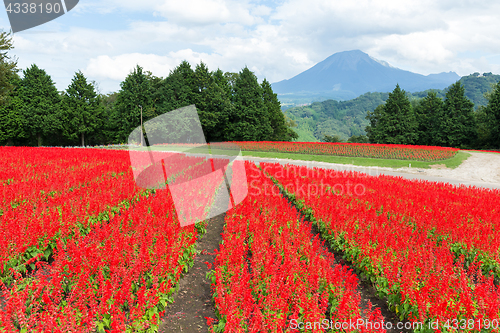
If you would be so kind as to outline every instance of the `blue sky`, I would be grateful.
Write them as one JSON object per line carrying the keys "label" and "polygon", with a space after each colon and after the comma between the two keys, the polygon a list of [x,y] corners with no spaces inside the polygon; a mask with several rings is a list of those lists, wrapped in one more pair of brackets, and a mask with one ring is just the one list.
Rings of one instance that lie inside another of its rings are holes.
{"label": "blue sky", "polygon": [[[425,74],[454,71],[461,75],[488,72],[500,74],[500,2],[496,0],[473,1],[467,0],[408,0],[394,1],[282,0],[278,1],[190,0],[102,0],[80,0],[79,4],[65,15],[43,25],[14,34],[14,50],[10,53],[18,58],[19,68],[24,69],[34,63],[51,75],[59,90],[65,90],[76,71],[80,70],[91,80],[95,81],[102,93],[118,91],[120,83],[137,63],[158,77],[164,77],[183,60],[189,61],[193,67],[202,60],[210,69],[237,72],[247,65],[260,79],[267,78],[271,83],[290,78],[337,52],[358,49],[399,68]],[[0,10],[0,28],[7,32],[10,28],[6,11]]]}

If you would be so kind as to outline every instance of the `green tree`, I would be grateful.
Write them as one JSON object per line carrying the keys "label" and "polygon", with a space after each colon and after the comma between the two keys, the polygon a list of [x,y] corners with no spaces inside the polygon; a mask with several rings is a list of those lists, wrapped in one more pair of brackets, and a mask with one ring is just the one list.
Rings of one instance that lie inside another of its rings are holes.
{"label": "green tree", "polygon": [[98,130],[102,130],[104,109],[101,104],[100,99],[93,84],[88,82],[86,78],[82,72],[78,70],[75,74],[63,97],[64,105],[64,123],[63,132],[64,136],[71,140],[80,139],[81,146],[85,146],[85,137],[95,133]]}
{"label": "green tree", "polygon": [[366,129],[371,142],[391,144],[414,144],[418,138],[417,128],[418,124],[416,120],[415,115],[405,91],[398,86],[390,93],[386,103],[379,108],[378,106],[373,113],[369,112],[367,117],[370,121],[370,125]]}
{"label": "green tree", "polygon": [[24,130],[28,135],[30,139],[36,139],[37,145],[42,146],[42,136],[55,136],[61,128],[60,116],[61,98],[50,76],[42,69],[41,69],[34,64],[23,72],[24,76],[20,83],[19,95],[23,106],[22,113],[25,119],[26,128]]}
{"label": "green tree", "polygon": [[417,144],[422,145],[434,145],[439,144],[441,136],[439,132],[439,128],[436,121],[443,111],[443,103],[442,99],[438,97],[435,91],[429,91],[426,97],[418,101],[414,109],[418,123],[418,137]]}
{"label": "green tree", "polygon": [[184,61],[173,70],[170,73],[166,78],[162,80],[157,91],[156,104],[159,108],[158,112],[161,113],[169,112],[182,107],[191,105],[196,103],[197,94],[200,92],[200,88],[197,84],[194,71],[192,70],[191,65],[186,61]]}
{"label": "green tree", "polygon": [[275,141],[290,141],[290,137],[289,132],[291,129],[287,126],[285,118],[283,113],[281,110],[281,105],[276,95],[273,91],[270,83],[266,80],[265,78],[261,84],[263,94],[263,98],[264,106],[267,110],[268,116],[272,130],[270,140]]}
{"label": "green tree", "polygon": [[324,142],[335,143],[339,142],[343,142],[343,140],[337,135],[324,135],[323,139],[321,140]]}
{"label": "green tree", "polygon": [[229,118],[232,108],[230,97],[227,90],[228,84],[227,80],[223,75],[222,71],[219,70],[213,73],[210,72],[204,63],[200,63],[196,68],[194,74],[195,82],[197,93],[195,94],[194,101],[205,136],[207,142],[223,141],[225,137],[224,129]]}
{"label": "green tree", "polygon": [[346,141],[349,143],[369,143],[369,140],[367,136],[363,135],[357,135],[359,136],[353,135]]}
{"label": "green tree", "polygon": [[11,79],[12,89],[8,98],[4,99],[4,102],[0,104],[0,142],[7,142],[8,145],[12,145],[21,140],[28,138],[28,134],[25,132],[26,126],[26,120],[22,112],[23,106],[22,101],[19,95],[20,77],[16,74]]}
{"label": "green tree", "polygon": [[0,143],[5,142],[11,145],[16,139],[25,137],[24,128],[24,119],[20,110],[22,103],[19,98],[18,91],[20,80],[17,67],[17,62],[11,59],[7,52],[13,48],[12,38],[11,34],[2,31],[0,34]]}
{"label": "green tree", "polygon": [[500,81],[494,87],[492,92],[488,96],[488,103],[484,111],[484,116],[486,120],[486,126],[488,133],[488,139],[489,146],[496,148],[500,148]]}
{"label": "green tree", "polygon": [[381,104],[375,108],[374,111],[368,111],[367,114],[366,119],[368,119],[370,124],[366,128],[365,130],[370,143],[381,143],[383,140],[384,129],[381,124],[381,120],[383,117],[384,110],[384,106],[385,105]]}
{"label": "green tree", "polygon": [[446,94],[442,112],[436,120],[439,125],[439,131],[442,138],[441,141],[441,145],[453,147],[469,147],[477,140],[477,132],[474,113],[474,105],[465,95],[464,86],[458,81],[450,87]]}
{"label": "green tree", "polygon": [[121,88],[116,99],[116,112],[114,112],[112,122],[116,124],[117,130],[115,137],[115,142],[126,142],[131,132],[141,124],[141,110],[140,106],[142,106],[143,116],[143,122],[157,115],[156,110],[154,96],[155,89],[154,84],[156,81],[150,72],[145,71],[138,64],[134,69],[125,79],[120,85]]}
{"label": "green tree", "polygon": [[96,143],[101,144],[110,144],[115,143],[115,134],[118,129],[118,124],[116,120],[120,118],[115,114],[116,110],[116,104],[118,96],[118,92],[114,92],[107,94],[99,94],[99,98],[103,112],[102,117],[103,121],[103,125],[101,129],[94,133],[93,137],[95,138]]}
{"label": "green tree", "polygon": [[13,49],[13,45],[11,33],[7,33],[2,31],[0,34],[0,106],[8,103],[8,97],[14,88],[13,83],[16,79],[15,77],[19,71],[17,68],[17,61],[12,59],[9,55],[7,51]]}
{"label": "green tree", "polygon": [[494,146],[492,143],[492,138],[491,134],[492,128],[492,124],[494,123],[494,119],[490,113],[486,111],[486,107],[481,105],[475,113],[475,117],[477,129],[477,140],[474,145],[474,147],[479,149],[494,148]]}
{"label": "green tree", "polygon": [[262,96],[262,89],[257,80],[257,78],[246,66],[239,74],[234,84],[234,91],[233,100],[234,108],[231,116],[227,134],[229,139],[233,141],[258,141],[271,140],[273,131]]}
{"label": "green tree", "polygon": [[238,78],[240,74],[241,73],[227,72],[223,74],[224,75],[228,82],[231,88],[235,88],[234,87]]}
{"label": "green tree", "polygon": [[294,130],[292,129],[298,127],[297,122],[290,118],[285,114],[284,113],[285,122],[287,129],[287,131],[286,136],[284,141],[293,141],[298,139],[299,137],[298,133]]}

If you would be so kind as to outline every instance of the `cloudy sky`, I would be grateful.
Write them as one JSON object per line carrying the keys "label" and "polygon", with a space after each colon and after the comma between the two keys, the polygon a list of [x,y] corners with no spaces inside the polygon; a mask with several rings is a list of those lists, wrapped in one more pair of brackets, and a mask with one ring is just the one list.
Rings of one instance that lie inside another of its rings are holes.
{"label": "cloudy sky", "polygon": [[[271,83],[290,78],[337,52],[358,49],[378,59],[385,60],[393,66],[423,74],[454,71],[463,76],[476,72],[492,72],[500,75],[500,0],[378,0],[343,1],[337,0],[182,0],[80,0],[79,4],[65,15],[43,25],[15,34],[13,55],[17,56],[20,69],[24,69],[34,63],[51,75],[59,90],[66,89],[76,71],[81,70],[91,80],[97,81],[101,93],[118,92],[120,83],[137,63],[157,76],[164,77],[183,60],[189,61],[193,67],[202,60],[210,69],[237,72],[247,65],[260,79],[267,78]],[[11,28],[6,12],[2,10],[0,14],[0,26],[5,32]]]}

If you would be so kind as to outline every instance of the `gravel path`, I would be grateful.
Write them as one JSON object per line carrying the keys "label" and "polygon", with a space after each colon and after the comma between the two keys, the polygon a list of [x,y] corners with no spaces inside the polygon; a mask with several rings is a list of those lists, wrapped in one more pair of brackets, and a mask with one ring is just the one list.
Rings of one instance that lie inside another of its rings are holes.
{"label": "gravel path", "polygon": [[[472,155],[458,167],[455,169],[438,168],[432,169],[420,169],[424,170],[424,174],[434,176],[452,178],[459,180],[472,181],[477,181],[491,183],[500,183],[500,153],[487,153],[467,152]],[[406,172],[416,172],[413,170],[409,171],[408,168],[404,168]]]}
{"label": "gravel path", "polygon": [[445,168],[444,165],[437,165],[431,169],[426,169],[405,167],[396,169],[384,167],[365,167],[346,164],[337,164],[321,162],[293,160],[289,159],[275,159],[244,156],[243,159],[251,160],[257,162],[271,162],[283,164],[291,164],[332,169],[340,171],[356,171],[375,176],[383,174],[402,177],[410,179],[421,179],[430,181],[443,182],[459,185],[473,186],[489,188],[500,189],[500,153],[487,153],[467,152],[472,155],[458,167],[454,169]]}

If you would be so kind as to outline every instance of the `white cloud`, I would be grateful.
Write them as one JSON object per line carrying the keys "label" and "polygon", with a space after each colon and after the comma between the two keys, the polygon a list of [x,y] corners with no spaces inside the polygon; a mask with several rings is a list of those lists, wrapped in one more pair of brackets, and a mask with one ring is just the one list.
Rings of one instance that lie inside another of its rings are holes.
{"label": "white cloud", "polygon": [[281,38],[293,41],[287,44],[287,52],[306,52],[313,62],[317,62],[338,51],[360,49],[380,59],[386,60],[393,65],[406,69],[425,73],[455,70],[464,75],[468,74],[465,67],[453,68],[452,65],[459,64],[457,57],[459,52],[472,49],[487,53],[497,53],[500,46],[500,26],[497,13],[500,12],[500,3],[493,1],[487,1],[477,5],[471,1],[419,1],[413,0],[397,1],[375,1],[365,0],[353,2],[346,1],[342,2],[323,0],[311,0],[306,3],[298,0],[291,0],[278,7],[272,17],[279,22],[282,33]]}
{"label": "white cloud", "polygon": [[[80,68],[93,79],[106,81],[106,89],[117,90],[120,83],[137,63],[158,76],[165,76],[183,60],[187,60],[194,66],[202,60],[211,70],[238,71],[246,65],[260,77],[273,82],[289,78],[307,69],[335,52],[359,49],[394,66],[424,74],[453,70],[464,76],[476,71],[500,73],[500,58],[487,56],[500,53],[500,24],[498,18],[500,1],[488,0],[477,3],[471,0],[404,0],[396,2],[391,0],[332,1],[328,0],[286,0],[277,5],[273,1],[245,0],[187,0],[183,2],[170,0],[110,0],[105,3],[92,1],[81,3],[69,14],[83,18],[98,13],[109,19],[110,29],[71,26],[55,34],[31,35],[16,35],[14,54],[18,55],[21,65],[36,63],[49,72],[58,73],[54,78],[59,85],[69,83],[74,72]],[[113,29],[118,19],[122,30]]]}
{"label": "white cloud", "polygon": [[123,81],[128,74],[138,65],[148,71],[152,72],[154,76],[164,77],[169,75],[170,71],[180,64],[183,60],[187,60],[193,67],[203,61],[210,69],[214,69],[214,63],[218,62],[218,56],[194,52],[190,49],[186,49],[175,52],[171,52],[165,56],[161,56],[154,54],[146,54],[136,53],[124,54],[112,57],[106,55],[102,55],[95,58],[90,59],[88,65],[84,71],[87,75],[104,79]]}
{"label": "white cloud", "polygon": [[160,13],[170,21],[175,22],[185,22],[199,24],[207,24],[222,23],[231,19],[231,13],[223,0],[188,0],[184,1],[169,0],[165,1],[157,8]]}

